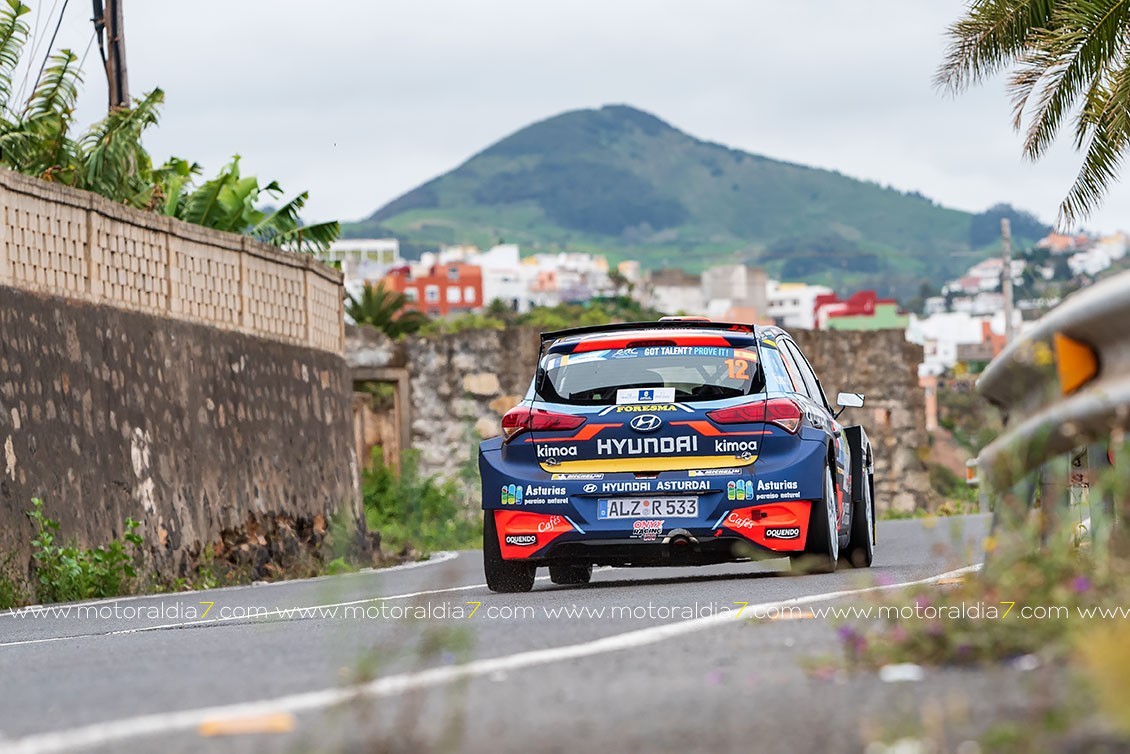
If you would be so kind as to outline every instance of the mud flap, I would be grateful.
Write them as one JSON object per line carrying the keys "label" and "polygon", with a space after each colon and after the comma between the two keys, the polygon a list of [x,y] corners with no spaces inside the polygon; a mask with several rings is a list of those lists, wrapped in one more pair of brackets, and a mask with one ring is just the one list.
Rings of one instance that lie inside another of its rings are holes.
{"label": "mud flap", "polygon": [[851,459],[851,479],[852,485],[851,496],[852,502],[860,502],[864,496],[864,484],[868,474],[873,472],[871,448],[870,443],[864,428],[860,425],[844,427],[844,432],[850,449]]}

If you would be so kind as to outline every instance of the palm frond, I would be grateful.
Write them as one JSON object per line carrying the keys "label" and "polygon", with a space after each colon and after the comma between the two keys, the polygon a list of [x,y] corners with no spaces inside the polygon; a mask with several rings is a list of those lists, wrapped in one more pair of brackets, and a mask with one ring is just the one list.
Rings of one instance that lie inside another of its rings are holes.
{"label": "palm frond", "polygon": [[337,220],[309,225],[301,225],[290,230],[271,237],[267,242],[280,247],[311,254],[327,251],[330,245],[340,237],[341,229],[340,224]]}
{"label": "palm frond", "polygon": [[77,101],[78,87],[82,80],[82,76],[77,57],[70,49],[63,49],[49,56],[48,63],[25,108],[23,117],[31,119],[52,116],[69,121]]}
{"label": "palm frond", "polygon": [[216,177],[207,181],[187,196],[183,208],[183,214],[178,217],[184,221],[209,227],[215,227],[210,223],[214,222],[220,206],[220,198],[226,184],[238,176],[238,163],[240,158],[237,154],[230,163],[222,168]]}
{"label": "palm frond", "polygon": [[29,25],[21,18],[30,12],[30,8],[17,0],[6,0],[5,6],[0,12],[0,107],[11,111],[10,101],[12,93],[12,76],[19,63],[21,53],[30,31]]}
{"label": "palm frond", "polygon": [[141,141],[142,132],[159,121],[159,109],[164,100],[164,92],[159,89],[155,89],[138,99],[132,107],[114,109],[104,118],[91,126],[80,140],[82,166],[81,187],[117,201],[137,207],[151,207],[155,190],[151,180],[152,161]]}
{"label": "palm frond", "polygon": [[1130,111],[1125,104],[1130,101],[1130,61],[1125,61],[1119,69],[1108,76],[1107,81],[1091,89],[1080,117],[1080,127],[1077,133],[1077,145],[1086,150],[1083,164],[1068,194],[1060,206],[1058,222],[1061,226],[1072,226],[1100,204],[1110,184],[1116,180],[1124,157],[1130,145]]}
{"label": "palm frond", "polygon": [[201,173],[201,166],[176,157],[170,157],[165,163],[153,171],[152,182],[157,190],[159,200],[153,209],[160,214],[176,217],[180,215],[189,188],[193,177]]}
{"label": "palm frond", "polygon": [[944,59],[935,76],[935,86],[955,93],[998,72],[1014,60],[1026,49],[1029,36],[1033,29],[1049,28],[1057,0],[974,0],[966,15],[949,27],[947,35],[950,40]]}
{"label": "palm frond", "polygon": [[1021,59],[1021,66],[1010,82],[1014,103],[1014,127],[1019,128],[1025,111],[1035,96],[1035,106],[1025,138],[1024,153],[1031,159],[1037,159],[1050,146],[1065,117],[1086,91],[1093,87],[1121,54],[1125,41],[1124,33],[1130,18],[1130,0],[1076,0],[1056,5],[1054,29],[1034,31],[1031,41],[1032,50]]}
{"label": "palm frond", "polygon": [[381,284],[374,286],[366,284],[360,298],[346,293],[345,309],[350,318],[359,325],[366,325],[374,327],[394,338],[417,331],[428,321],[427,316],[417,311],[406,308],[409,302],[405,295],[394,291]]}

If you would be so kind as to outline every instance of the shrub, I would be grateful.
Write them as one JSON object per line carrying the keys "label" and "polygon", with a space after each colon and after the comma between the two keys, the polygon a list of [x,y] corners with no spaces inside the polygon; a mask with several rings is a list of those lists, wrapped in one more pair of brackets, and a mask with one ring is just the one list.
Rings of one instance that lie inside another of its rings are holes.
{"label": "shrub", "polygon": [[380,531],[382,545],[399,553],[406,553],[414,549],[425,553],[436,550],[475,547],[481,546],[482,523],[477,511],[468,511],[461,503],[462,495],[456,482],[439,480],[436,476],[425,477],[419,472],[418,455],[414,450],[403,453],[400,471],[383,464],[378,453],[374,453],[369,468],[363,473],[362,488],[368,529]]}
{"label": "shrub", "polygon": [[134,564],[142,538],[135,532],[140,523],[127,517],[123,537],[104,546],[85,549],[72,544],[60,545],[58,540],[59,522],[46,516],[40,499],[32,499],[33,509],[26,513],[36,528],[36,535],[32,541],[35,576],[33,586],[36,600],[41,603],[67,601],[118,596],[127,593],[137,576]]}

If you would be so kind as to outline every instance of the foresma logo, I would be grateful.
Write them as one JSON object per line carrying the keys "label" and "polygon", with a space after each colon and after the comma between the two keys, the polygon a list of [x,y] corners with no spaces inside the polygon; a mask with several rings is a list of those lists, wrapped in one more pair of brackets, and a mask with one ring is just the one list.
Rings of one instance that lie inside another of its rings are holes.
{"label": "foresma logo", "polygon": [[520,535],[506,535],[505,540],[507,545],[522,547],[527,547],[537,545],[537,536],[533,534],[522,534]]}
{"label": "foresma logo", "polygon": [[800,537],[800,531],[799,527],[779,527],[775,528],[766,528],[763,535],[768,539],[794,539]]}
{"label": "foresma logo", "polygon": [[675,412],[679,411],[678,407],[673,404],[629,404],[616,406],[614,410],[618,413],[631,412]]}

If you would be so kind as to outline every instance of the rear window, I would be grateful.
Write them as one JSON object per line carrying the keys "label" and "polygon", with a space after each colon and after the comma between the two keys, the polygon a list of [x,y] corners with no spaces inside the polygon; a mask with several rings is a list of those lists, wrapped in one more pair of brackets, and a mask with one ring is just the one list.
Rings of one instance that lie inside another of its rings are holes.
{"label": "rear window", "polygon": [[764,379],[755,347],[739,348],[712,346],[681,346],[673,345],[602,350],[568,355],[549,354],[543,359],[537,374],[536,391],[542,399],[552,402],[588,405],[610,405],[618,403],[649,403],[717,400],[764,392]]}

